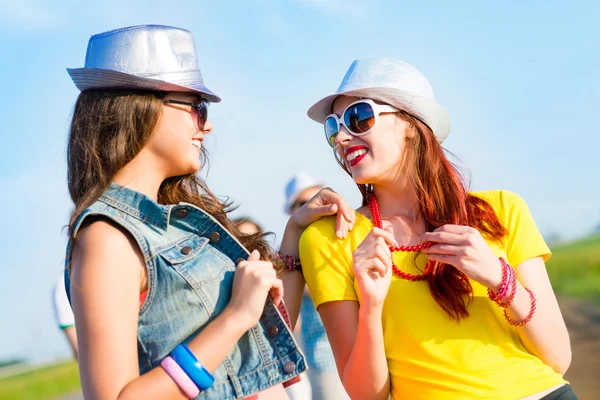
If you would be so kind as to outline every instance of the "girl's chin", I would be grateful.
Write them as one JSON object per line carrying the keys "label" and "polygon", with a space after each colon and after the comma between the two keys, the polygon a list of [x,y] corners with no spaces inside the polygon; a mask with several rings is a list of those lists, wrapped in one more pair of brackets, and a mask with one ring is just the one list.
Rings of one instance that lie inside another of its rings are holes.
{"label": "girl's chin", "polygon": [[371,183],[375,180],[375,177],[370,174],[367,174],[361,171],[352,171],[352,177],[355,183],[357,184],[361,184],[365,185]]}
{"label": "girl's chin", "polygon": [[182,176],[186,175],[195,174],[200,170],[201,166],[199,159],[198,161],[191,162],[187,165],[183,166],[170,175],[174,176]]}

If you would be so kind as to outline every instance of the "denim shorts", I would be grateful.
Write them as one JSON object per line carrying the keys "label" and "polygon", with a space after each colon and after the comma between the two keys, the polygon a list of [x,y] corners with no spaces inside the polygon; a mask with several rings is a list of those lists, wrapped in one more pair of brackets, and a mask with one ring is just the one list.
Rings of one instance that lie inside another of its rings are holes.
{"label": "denim shorts", "polygon": [[544,396],[539,400],[578,400],[577,396],[573,392],[570,385],[565,385]]}

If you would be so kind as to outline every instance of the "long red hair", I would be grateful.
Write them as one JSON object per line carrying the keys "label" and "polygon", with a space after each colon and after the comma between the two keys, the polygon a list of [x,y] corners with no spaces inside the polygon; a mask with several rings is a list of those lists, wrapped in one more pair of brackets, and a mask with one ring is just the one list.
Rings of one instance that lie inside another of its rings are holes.
{"label": "long red hair", "polygon": [[[499,220],[494,210],[488,202],[468,193],[466,179],[456,166],[448,160],[444,150],[438,142],[430,128],[418,119],[402,110],[398,115],[410,124],[408,129],[414,129],[417,133],[414,138],[405,140],[406,146],[403,162],[412,178],[426,226],[428,232],[446,224],[452,224],[470,226],[479,230],[486,239],[500,242],[508,232]],[[473,290],[467,276],[453,266],[445,263],[436,262],[427,275],[427,280],[431,294],[437,303],[449,316],[457,321],[469,315],[467,307],[472,298]],[[368,205],[368,194],[373,190],[369,185],[357,184],[363,196],[363,206]],[[341,163],[340,163],[347,173],[351,172]]]}

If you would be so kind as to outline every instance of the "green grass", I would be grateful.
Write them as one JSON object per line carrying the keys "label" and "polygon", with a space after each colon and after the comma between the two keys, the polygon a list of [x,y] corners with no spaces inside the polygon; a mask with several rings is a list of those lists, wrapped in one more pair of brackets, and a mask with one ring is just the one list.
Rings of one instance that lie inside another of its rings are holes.
{"label": "green grass", "polygon": [[77,363],[73,361],[69,362],[64,362],[48,365],[38,369],[13,376],[4,378],[0,378],[0,400],[27,400],[32,399],[41,400],[52,399],[75,392],[79,389],[80,383]]}
{"label": "green grass", "polygon": [[560,295],[584,299],[600,305],[600,234],[596,234],[589,237],[567,244],[554,246],[552,249],[553,255],[547,263],[547,267],[555,292]]}

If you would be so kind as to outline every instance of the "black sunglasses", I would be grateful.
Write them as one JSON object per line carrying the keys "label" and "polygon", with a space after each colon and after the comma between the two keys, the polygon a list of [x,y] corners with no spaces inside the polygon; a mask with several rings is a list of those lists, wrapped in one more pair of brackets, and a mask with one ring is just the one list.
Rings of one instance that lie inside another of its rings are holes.
{"label": "black sunglasses", "polygon": [[197,125],[198,129],[203,130],[208,117],[208,107],[210,104],[209,102],[203,99],[200,99],[199,103],[195,103],[176,100],[167,99],[163,99],[163,103],[177,104],[190,106],[196,111],[197,115]]}
{"label": "black sunglasses", "polygon": [[293,210],[295,210],[302,207],[303,206],[307,203],[308,203],[308,200],[301,200],[303,201],[298,201],[294,202],[291,208]]}

